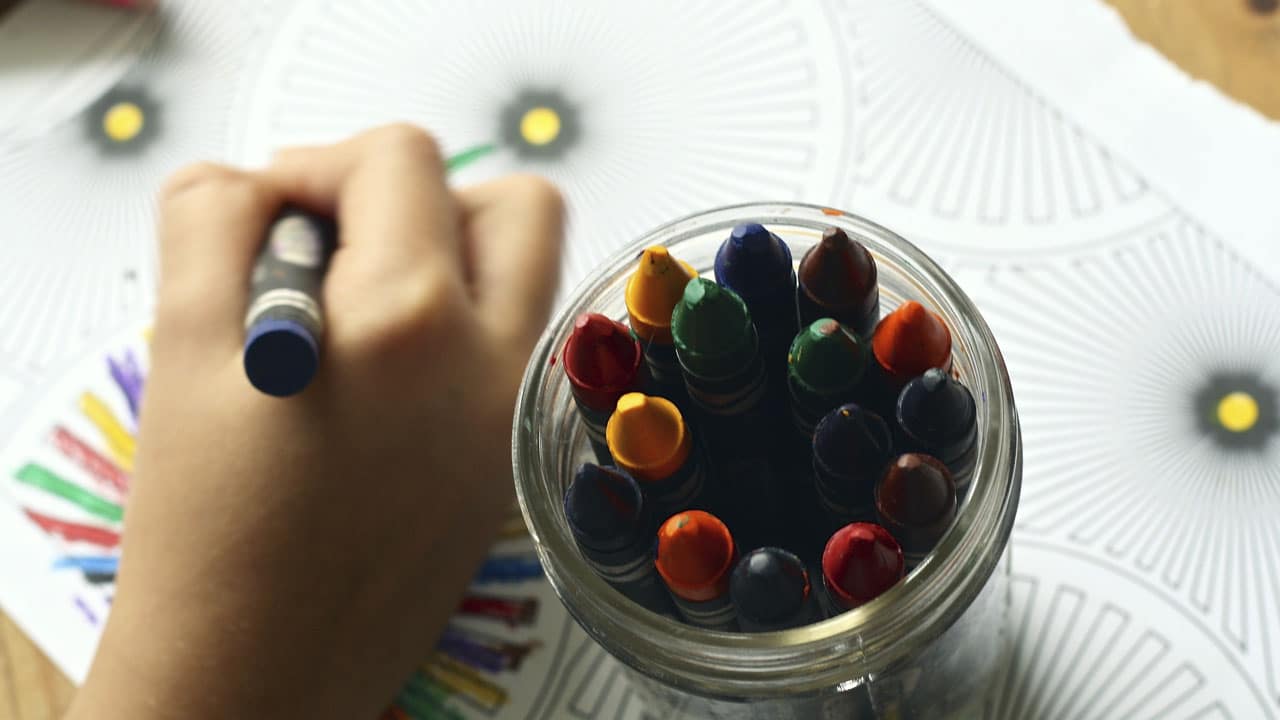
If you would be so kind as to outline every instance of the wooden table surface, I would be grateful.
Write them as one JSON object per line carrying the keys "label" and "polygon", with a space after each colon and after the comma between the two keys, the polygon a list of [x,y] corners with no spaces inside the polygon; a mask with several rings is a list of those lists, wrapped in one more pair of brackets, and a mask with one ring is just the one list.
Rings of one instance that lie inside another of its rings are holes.
{"label": "wooden table surface", "polygon": [[[1213,83],[1228,94],[1252,106],[1273,119],[1280,119],[1280,22],[1279,0],[1106,0],[1121,12],[1134,32],[1195,77]],[[7,617],[0,613],[0,720],[44,720],[60,717],[75,688]],[[1,11],[13,0],[0,0]]]}

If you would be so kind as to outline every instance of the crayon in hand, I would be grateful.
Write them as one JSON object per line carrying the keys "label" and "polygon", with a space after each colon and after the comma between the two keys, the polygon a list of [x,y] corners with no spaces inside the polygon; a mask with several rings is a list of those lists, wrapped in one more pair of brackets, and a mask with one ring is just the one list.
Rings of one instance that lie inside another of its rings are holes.
{"label": "crayon in hand", "polygon": [[851,238],[842,228],[830,227],[825,230],[821,240],[806,252],[799,265],[797,289],[797,305],[802,326],[824,317],[829,317],[852,329],[862,337],[869,339],[879,318],[880,306],[877,277],[877,268],[873,257],[862,244]]}
{"label": "crayon in hand", "polygon": [[910,572],[924,560],[951,526],[957,511],[957,495],[954,481],[948,468],[935,458],[925,454],[910,453],[901,455],[891,463],[877,484],[875,491],[876,516],[880,524],[893,535],[902,549],[906,572]]}
{"label": "crayon in hand", "polygon": [[735,609],[730,597],[730,575],[737,561],[736,544],[728,528],[715,516],[703,511],[693,510],[672,515],[659,529],[656,568],[670,591],[680,615],[689,623],[704,628],[729,631],[737,629]]}
{"label": "crayon in hand", "polygon": [[806,327],[795,337],[788,355],[788,386],[793,424],[807,446],[820,419],[836,407],[855,401],[870,355],[868,345],[845,326],[831,318],[819,318]]}
{"label": "crayon in hand", "polygon": [[688,425],[676,405],[665,398],[629,392],[620,398],[606,428],[608,447],[617,465],[637,480],[654,519],[660,521],[701,501],[705,483],[704,466]]}
{"label": "crayon in hand", "polygon": [[325,325],[322,303],[322,283],[336,245],[336,226],[331,220],[288,207],[277,216],[270,228],[253,270],[248,309],[245,320],[246,336],[243,357],[244,369],[251,384],[261,392],[278,397],[292,396],[306,388],[318,369]]}
{"label": "crayon in hand", "polygon": [[575,320],[574,328],[563,350],[563,365],[574,399],[599,463],[603,465],[612,464],[605,434],[606,427],[620,397],[629,392],[643,390],[647,377],[641,345],[623,324],[598,313],[584,313]]}
{"label": "crayon in hand", "polygon": [[899,395],[896,411],[896,420],[906,448],[931,455],[946,464],[954,479],[958,493],[962,498],[967,491],[976,459],[977,416],[975,400],[971,392],[962,384],[940,368],[932,368],[908,383]]}
{"label": "crayon in hand", "polygon": [[832,615],[856,608],[871,601],[895,585],[904,577],[905,569],[903,554],[897,542],[886,529],[876,523],[850,523],[832,535],[822,555],[823,582],[827,612]]}
{"label": "crayon in hand", "polygon": [[770,376],[780,387],[785,373],[784,359],[786,351],[798,330],[795,294],[797,283],[790,249],[782,239],[759,223],[743,223],[733,228],[730,235],[721,245],[715,258],[714,271],[716,281],[735,292],[746,303],[759,335],[760,350]]}
{"label": "crayon in hand", "polygon": [[767,632],[799,627],[817,621],[816,601],[805,564],[794,554],[777,547],[760,547],[742,557],[733,572],[730,583],[730,593],[741,629],[747,632]]}
{"label": "crayon in hand", "polygon": [[646,513],[640,487],[636,480],[621,469],[588,464],[581,465],[565,494],[564,509],[566,518],[576,541],[585,558],[599,576],[620,592],[642,606],[656,613],[674,616],[672,601],[656,571],[653,525]]}
{"label": "crayon in hand", "polygon": [[684,390],[671,333],[672,310],[680,299],[688,282],[698,275],[692,266],[673,257],[664,246],[655,245],[644,250],[633,273],[628,280],[625,291],[625,302],[632,331],[641,344],[654,386],[654,392],[679,403],[683,400]]}

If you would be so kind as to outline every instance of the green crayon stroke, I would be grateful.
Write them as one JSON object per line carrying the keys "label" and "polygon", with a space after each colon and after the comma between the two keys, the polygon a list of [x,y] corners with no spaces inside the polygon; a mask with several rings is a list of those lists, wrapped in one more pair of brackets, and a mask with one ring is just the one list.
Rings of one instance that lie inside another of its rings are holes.
{"label": "green crayon stroke", "polygon": [[109,501],[64,479],[36,463],[28,463],[15,474],[16,479],[26,484],[36,487],[63,498],[93,514],[113,522],[120,522],[123,517],[123,507]]}
{"label": "green crayon stroke", "polygon": [[493,152],[498,147],[494,144],[486,143],[469,148],[455,154],[447,159],[445,167],[446,171],[453,171],[461,168]]}

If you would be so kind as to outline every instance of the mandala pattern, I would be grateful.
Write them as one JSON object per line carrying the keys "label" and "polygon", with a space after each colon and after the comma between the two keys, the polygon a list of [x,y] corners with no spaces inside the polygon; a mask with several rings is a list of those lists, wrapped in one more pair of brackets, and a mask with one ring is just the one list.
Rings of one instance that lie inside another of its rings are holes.
{"label": "mandala pattern", "polygon": [[246,45],[252,34],[240,16],[238,2],[167,4],[163,29],[136,65],[94,102],[88,103],[74,121],[54,126],[34,141],[0,150],[0,213],[14,242],[0,267],[0,287],[6,291],[0,313],[0,363],[6,371],[38,376],[60,360],[68,360],[120,328],[125,321],[146,316],[154,290],[154,196],[166,176],[188,162],[223,157],[230,108]]}
{"label": "mandala pattern", "polygon": [[1116,249],[1066,263],[997,272],[974,293],[1004,350],[1023,423],[1026,485],[1017,521],[1022,532],[1093,550],[1144,574],[1199,613],[1267,679],[1268,693],[1280,703],[1280,605],[1275,600],[1280,584],[1280,539],[1275,512],[1280,505],[1280,437],[1276,436],[1275,389],[1280,381],[1274,350],[1280,346],[1280,294],[1223,247],[1187,221],[1175,221]]}
{"label": "mandala pattern", "polygon": [[565,293],[614,250],[649,228],[694,211],[751,198],[827,198],[840,160],[820,139],[840,137],[848,123],[831,35],[814,3],[763,0],[727,5],[669,2],[632,4],[569,11],[552,2],[501,3],[416,0],[357,4],[328,0],[295,4],[282,10],[276,33],[249,98],[242,156],[257,159],[288,143],[330,140],[384,122],[406,119],[432,129],[448,151],[483,143],[500,143],[505,149],[458,180],[515,169],[543,173],[562,187],[568,200],[571,250],[566,256]]}
{"label": "mandala pattern", "polygon": [[848,84],[855,92],[849,113],[858,118],[845,174],[840,178],[839,203],[898,231],[933,252],[975,255],[989,261],[1001,257],[1073,249],[1110,242],[1168,212],[1168,202],[1154,194],[1139,177],[968,40],[916,2],[830,1],[828,10],[848,57]]}
{"label": "mandala pattern", "polygon": [[1117,570],[1083,553],[1062,551],[1035,539],[1015,538],[1013,592],[1015,645],[1007,674],[992,688],[983,717],[998,720],[1077,718],[1234,718],[1238,720],[1276,717],[1259,687],[1242,671],[1232,652],[1192,615],[1178,612],[1157,590],[1129,572]]}

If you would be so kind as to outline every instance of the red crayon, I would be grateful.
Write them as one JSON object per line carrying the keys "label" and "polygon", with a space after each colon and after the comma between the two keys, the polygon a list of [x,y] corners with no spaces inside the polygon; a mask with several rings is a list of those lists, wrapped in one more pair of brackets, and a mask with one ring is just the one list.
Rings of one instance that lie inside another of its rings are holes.
{"label": "red crayon", "polygon": [[605,436],[606,426],[619,398],[626,393],[641,390],[646,380],[642,347],[624,324],[597,313],[583,313],[576,318],[573,330],[563,349],[562,362],[573,395],[599,463],[603,465],[613,464]]}
{"label": "red crayon", "polygon": [[827,544],[822,557],[823,580],[830,612],[834,614],[853,609],[871,601],[896,584],[905,576],[904,554],[893,536],[879,524],[858,522],[847,525],[833,534]]}

